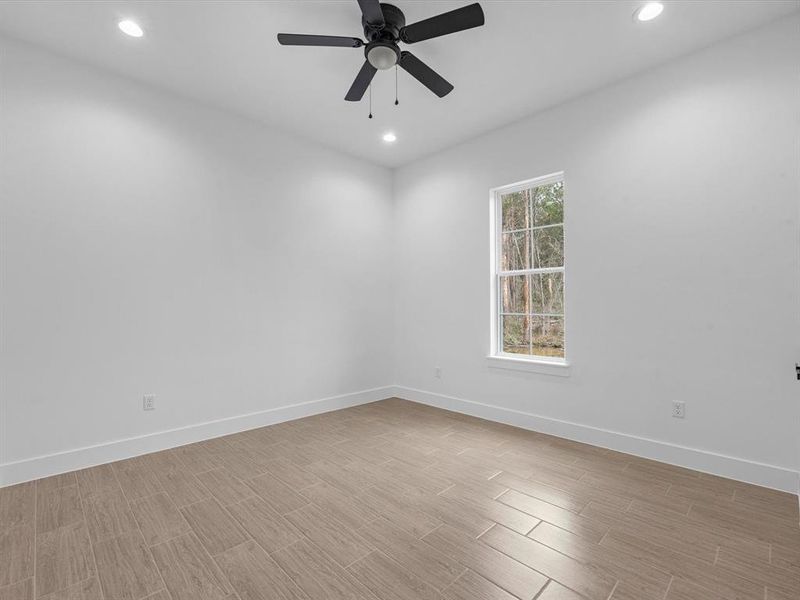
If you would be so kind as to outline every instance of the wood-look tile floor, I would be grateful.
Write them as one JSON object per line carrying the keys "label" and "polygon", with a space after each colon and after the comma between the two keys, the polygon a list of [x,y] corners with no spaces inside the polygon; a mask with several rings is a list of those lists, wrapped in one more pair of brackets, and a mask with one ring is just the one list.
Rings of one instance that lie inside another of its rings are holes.
{"label": "wood-look tile floor", "polygon": [[110,464],[0,489],[0,600],[514,600],[787,600],[800,598],[800,533],[795,496],[394,399],[219,438]]}

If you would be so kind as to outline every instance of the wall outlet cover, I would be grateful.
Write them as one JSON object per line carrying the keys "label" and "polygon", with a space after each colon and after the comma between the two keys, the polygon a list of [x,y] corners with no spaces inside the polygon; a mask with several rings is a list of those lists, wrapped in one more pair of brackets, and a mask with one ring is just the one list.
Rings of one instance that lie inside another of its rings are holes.
{"label": "wall outlet cover", "polygon": [[681,401],[674,401],[672,409],[672,416],[675,418],[685,418],[685,402]]}
{"label": "wall outlet cover", "polygon": [[151,394],[143,395],[143,410],[148,411],[155,410],[155,395]]}

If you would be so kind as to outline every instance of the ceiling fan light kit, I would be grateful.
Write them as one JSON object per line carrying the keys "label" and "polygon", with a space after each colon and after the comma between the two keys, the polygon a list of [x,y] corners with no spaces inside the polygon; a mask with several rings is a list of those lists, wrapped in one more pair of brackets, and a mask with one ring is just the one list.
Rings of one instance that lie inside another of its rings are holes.
{"label": "ceiling fan light kit", "polygon": [[453,90],[453,85],[446,80],[409,51],[401,50],[399,44],[412,44],[484,25],[485,19],[480,5],[476,3],[423,20],[407,26],[403,12],[396,6],[374,0],[358,0],[362,15],[362,24],[366,41],[357,38],[334,36],[278,33],[278,42],[283,45],[318,46],[360,48],[364,47],[365,61],[345,97],[346,101],[360,101],[378,70],[386,70],[398,66],[406,71],[439,97],[444,97]]}
{"label": "ceiling fan light kit", "polygon": [[366,57],[370,64],[378,70],[386,70],[398,64],[400,57],[400,52],[396,45],[389,44],[389,43],[376,42],[367,46]]}

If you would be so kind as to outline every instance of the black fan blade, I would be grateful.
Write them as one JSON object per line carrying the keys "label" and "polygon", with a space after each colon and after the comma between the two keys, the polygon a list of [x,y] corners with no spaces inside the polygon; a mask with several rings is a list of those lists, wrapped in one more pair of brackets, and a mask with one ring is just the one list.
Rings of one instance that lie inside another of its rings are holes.
{"label": "black fan blade", "polygon": [[359,5],[363,16],[366,23],[375,28],[382,28],[385,24],[384,16],[380,4],[379,0],[358,0]]}
{"label": "black fan blade", "polygon": [[403,51],[398,65],[405,70],[439,97],[444,97],[454,89],[452,85],[415,56],[411,53],[407,51]]}
{"label": "black fan blade", "polygon": [[435,16],[404,27],[399,34],[403,42],[414,43],[480,26],[484,25],[485,21],[483,9],[476,3],[471,5]]}
{"label": "black fan blade", "polygon": [[357,48],[363,45],[363,41],[357,38],[336,36],[297,34],[296,34],[279,33],[277,36],[278,42],[282,45],[313,46],[340,47],[344,47]]}
{"label": "black fan blade", "polygon": [[377,70],[366,60],[363,65],[346,96],[344,100],[356,102],[360,101],[370,84]]}

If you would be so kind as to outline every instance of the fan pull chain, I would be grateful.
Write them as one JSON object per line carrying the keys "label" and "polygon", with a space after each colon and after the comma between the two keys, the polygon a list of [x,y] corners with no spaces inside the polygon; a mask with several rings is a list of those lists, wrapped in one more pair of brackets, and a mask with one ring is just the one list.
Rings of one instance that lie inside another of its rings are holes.
{"label": "fan pull chain", "polygon": [[395,65],[396,83],[396,93],[395,106],[399,105],[398,92],[398,69],[397,65]]}
{"label": "fan pull chain", "polygon": [[369,119],[373,119],[372,108],[372,87],[370,83],[369,90]]}

